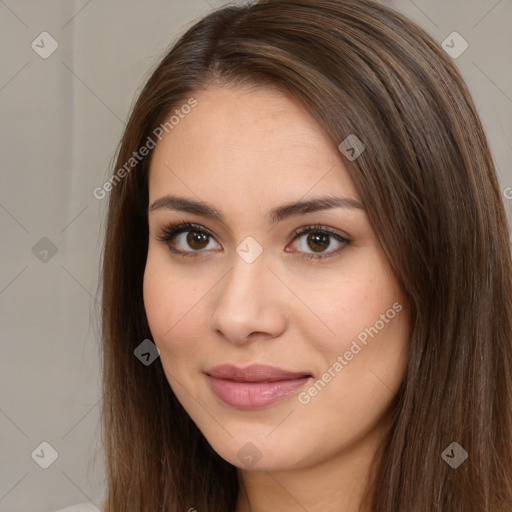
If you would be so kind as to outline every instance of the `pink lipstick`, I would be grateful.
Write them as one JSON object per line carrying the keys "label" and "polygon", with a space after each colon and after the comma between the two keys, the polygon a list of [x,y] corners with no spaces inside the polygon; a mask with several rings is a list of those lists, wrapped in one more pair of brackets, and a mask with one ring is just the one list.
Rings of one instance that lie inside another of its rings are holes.
{"label": "pink lipstick", "polygon": [[312,376],[309,372],[292,372],[275,367],[261,364],[255,364],[244,367],[239,367],[229,364],[225,364],[211,368],[206,373],[212,390],[217,396],[221,400],[229,406],[244,409],[257,409],[274,403],[286,397],[306,384]]}

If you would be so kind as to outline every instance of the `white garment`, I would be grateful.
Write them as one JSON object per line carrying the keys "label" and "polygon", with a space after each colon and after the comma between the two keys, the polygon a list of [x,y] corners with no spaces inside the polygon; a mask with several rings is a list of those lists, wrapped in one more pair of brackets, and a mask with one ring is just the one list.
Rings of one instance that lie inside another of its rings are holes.
{"label": "white garment", "polygon": [[102,512],[100,508],[96,507],[93,502],[89,502],[85,503],[82,503],[74,505],[71,506],[57,511],[55,512]]}

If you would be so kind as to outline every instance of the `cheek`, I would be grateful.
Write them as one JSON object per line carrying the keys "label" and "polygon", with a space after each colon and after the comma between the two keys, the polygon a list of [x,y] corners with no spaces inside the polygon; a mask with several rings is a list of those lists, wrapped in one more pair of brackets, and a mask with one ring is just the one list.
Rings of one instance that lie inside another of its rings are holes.
{"label": "cheek", "polygon": [[145,310],[153,340],[160,351],[160,359],[170,385],[180,402],[188,405],[191,392],[193,396],[198,396],[198,383],[193,377],[202,366],[202,357],[211,353],[208,348],[208,335],[205,330],[210,312],[207,294],[213,283],[206,279],[198,278],[197,273],[173,267],[167,262],[165,254],[150,250],[144,274],[143,291]]}
{"label": "cheek", "polygon": [[155,342],[161,351],[165,351],[190,345],[179,342],[183,332],[187,332],[191,341],[194,337],[194,325],[197,325],[197,313],[196,308],[200,298],[200,291],[195,289],[192,285],[187,284],[185,279],[177,278],[175,272],[171,275],[158,260],[149,256],[144,275],[143,290],[144,304],[149,326]]}
{"label": "cheek", "polygon": [[174,311],[174,304],[168,300],[172,298],[168,293],[168,287],[166,282],[162,279],[157,269],[156,265],[151,264],[148,258],[148,262],[145,269],[143,284],[143,297],[146,314],[151,331],[154,337],[158,338],[162,337],[167,329],[166,325],[170,325],[165,320],[169,312]]}
{"label": "cheek", "polygon": [[[351,272],[332,275],[323,282],[323,286],[311,287],[311,281],[305,281],[303,285],[307,288],[308,306],[316,314],[305,317],[302,323],[303,331],[308,333],[308,339],[315,340],[317,350],[331,357],[334,353],[339,354],[350,348],[352,341],[358,337],[364,340],[366,329],[370,328],[377,323],[378,330],[389,331],[396,315],[392,307],[394,303],[401,300],[401,294],[395,285],[393,279],[388,276],[378,259],[371,259],[371,263],[360,261]],[[385,315],[385,330],[382,324],[381,315]]]}
{"label": "cheek", "polygon": [[[347,408],[343,411],[352,410],[354,415],[360,414],[359,419],[364,424],[364,417],[372,411],[381,411],[390,396],[396,392],[402,379],[407,357],[409,326],[409,321],[402,294],[385,273],[379,271],[370,279],[361,279],[343,292],[338,307],[333,308],[333,323],[336,334],[331,337],[332,342],[329,347],[324,347],[325,361],[327,368],[332,368],[336,361],[340,364],[331,372],[337,375],[328,393],[324,395],[325,400],[335,402],[341,396],[346,396],[347,389],[351,390],[352,396],[345,398]],[[336,311],[344,311],[336,317]]]}

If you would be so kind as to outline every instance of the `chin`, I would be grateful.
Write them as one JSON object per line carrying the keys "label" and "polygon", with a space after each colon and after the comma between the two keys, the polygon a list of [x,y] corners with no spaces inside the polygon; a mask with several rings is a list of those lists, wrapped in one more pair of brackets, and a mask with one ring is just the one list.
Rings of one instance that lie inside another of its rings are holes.
{"label": "chin", "polygon": [[242,470],[249,471],[270,471],[275,472],[289,470],[301,466],[296,464],[300,461],[293,461],[292,454],[295,450],[283,448],[279,449],[272,449],[252,440],[246,441],[237,441],[233,446],[227,447],[221,447],[216,451],[220,456],[231,464]]}
{"label": "chin", "polygon": [[[309,465],[307,460],[313,457],[304,451],[304,441],[290,439],[290,436],[269,434],[274,427],[257,429],[248,427],[246,423],[238,432],[234,428],[229,430],[233,437],[223,436],[223,440],[206,438],[214,450],[224,459],[231,464],[243,470],[254,471],[284,471]],[[297,450],[299,446],[303,446],[301,450]]]}

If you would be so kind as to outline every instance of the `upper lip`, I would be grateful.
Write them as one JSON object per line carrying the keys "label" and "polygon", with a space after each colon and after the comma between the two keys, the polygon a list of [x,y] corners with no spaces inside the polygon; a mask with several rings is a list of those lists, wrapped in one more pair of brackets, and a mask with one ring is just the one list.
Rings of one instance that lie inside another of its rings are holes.
{"label": "upper lip", "polygon": [[295,372],[289,371],[273,366],[261,364],[254,364],[244,367],[240,367],[230,364],[223,364],[213,367],[205,372],[208,376],[240,382],[257,382],[289,380],[305,377],[312,377],[308,372]]}

